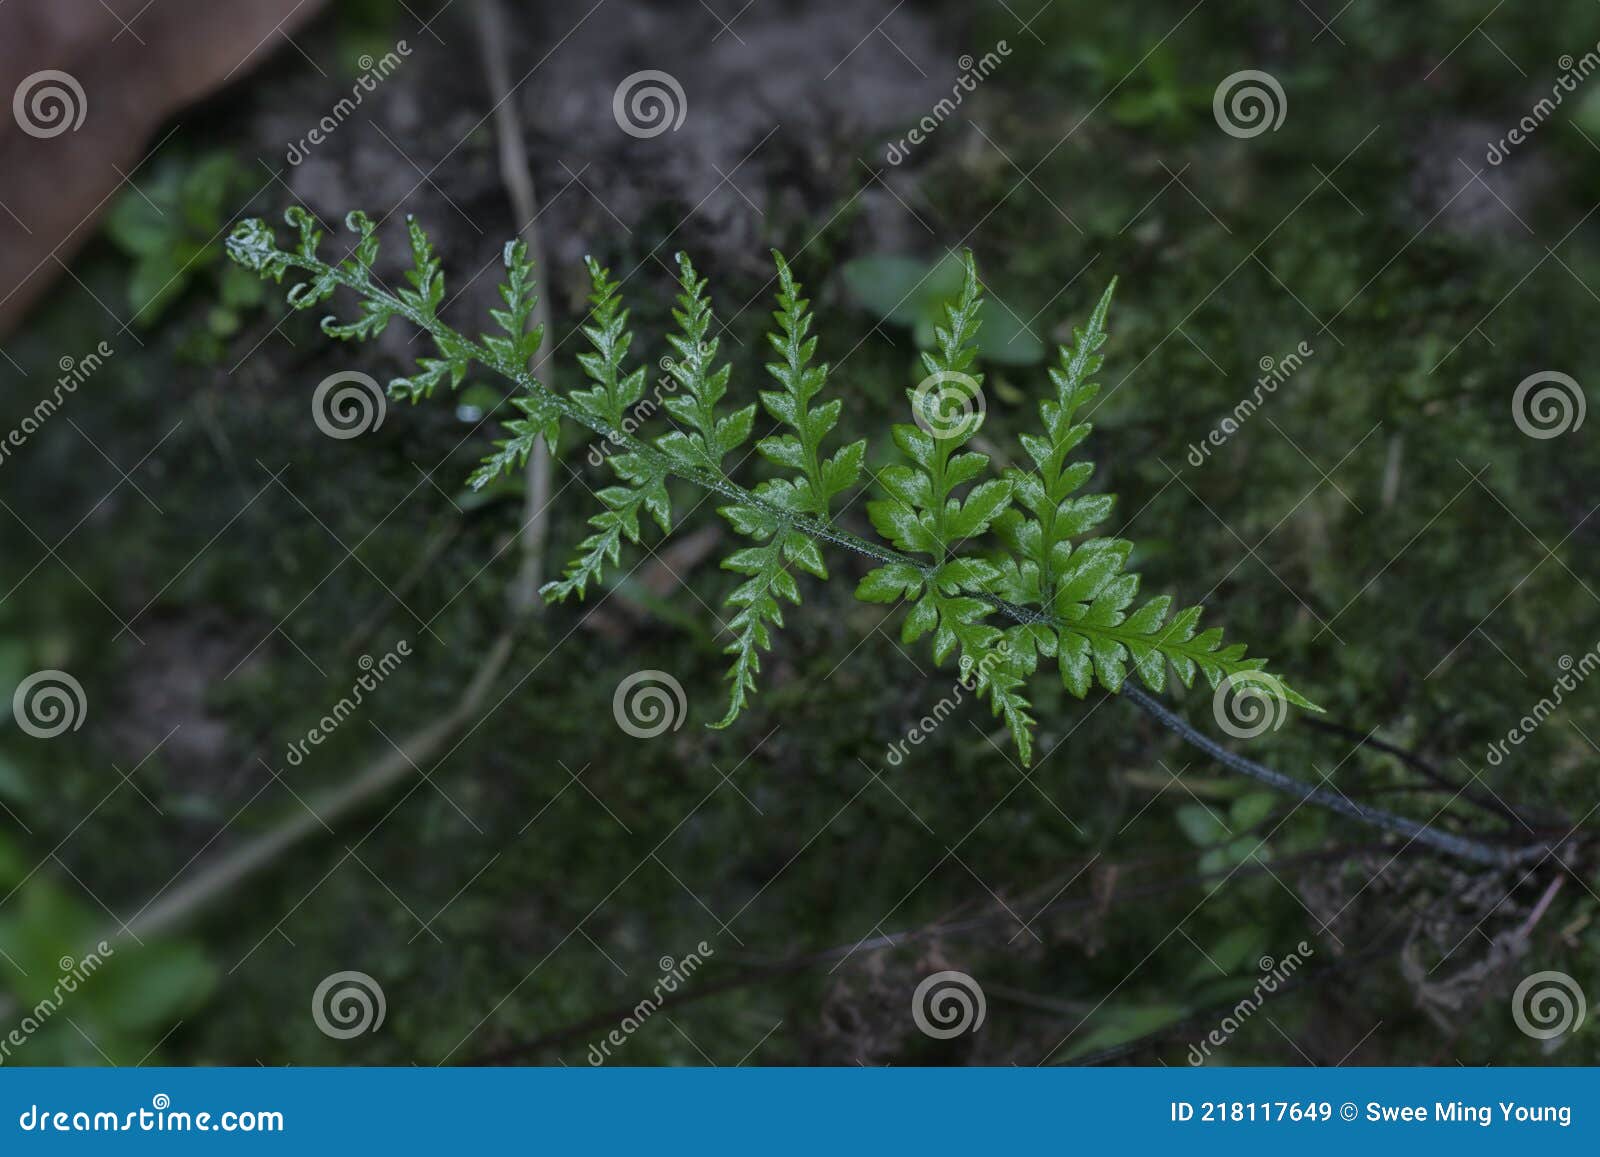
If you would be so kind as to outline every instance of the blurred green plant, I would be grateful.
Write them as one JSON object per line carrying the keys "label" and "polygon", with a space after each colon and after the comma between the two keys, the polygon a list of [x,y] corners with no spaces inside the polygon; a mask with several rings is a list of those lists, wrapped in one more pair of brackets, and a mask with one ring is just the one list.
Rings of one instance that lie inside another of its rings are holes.
{"label": "blurred green plant", "polygon": [[0,994],[0,1034],[5,1063],[34,1065],[99,1064],[132,1065],[147,1061],[174,1025],[206,1000],[216,983],[216,969],[200,945],[188,940],[107,941],[104,920],[47,874],[30,868],[19,846],[0,835],[0,887],[9,897],[0,918]]}
{"label": "blurred green plant", "polygon": [[[932,262],[896,255],[871,255],[845,262],[839,272],[848,302],[885,322],[909,329],[919,350],[930,350],[936,347],[936,330],[943,320],[945,303],[959,295],[966,275],[963,260],[953,253]],[[1023,366],[1040,364],[1046,356],[1046,345],[1019,316],[991,295],[980,304],[977,321],[985,332],[984,359],[994,364]]]}
{"label": "blurred green plant", "polygon": [[242,169],[231,153],[213,152],[197,156],[167,155],[153,162],[151,175],[132,184],[113,205],[105,220],[106,235],[132,262],[126,291],[134,325],[148,330],[191,288],[202,287],[210,300],[202,328],[187,336],[184,352],[196,360],[213,361],[221,357],[222,341],[237,331],[246,312],[264,301],[260,281],[224,260],[223,234],[232,208],[248,190]]}

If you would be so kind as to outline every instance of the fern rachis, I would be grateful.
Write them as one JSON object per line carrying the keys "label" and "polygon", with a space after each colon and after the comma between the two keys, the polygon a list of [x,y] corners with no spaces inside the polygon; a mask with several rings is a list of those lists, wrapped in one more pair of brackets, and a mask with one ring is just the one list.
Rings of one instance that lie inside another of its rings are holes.
{"label": "fern rachis", "polygon": [[[414,375],[391,382],[391,395],[415,401],[461,382],[471,364],[486,366],[518,385],[507,436],[470,479],[476,488],[523,463],[540,436],[554,446],[564,419],[602,436],[619,450],[607,460],[618,481],[598,493],[602,506],[563,577],[542,588],[547,601],[584,596],[628,543],[641,544],[648,519],[666,533],[673,527],[668,478],[688,480],[726,500],[718,511],[747,543],[722,562],[743,579],[731,591],[729,706],[717,727],[732,724],[757,688],[761,655],[783,624],[782,603],[799,604],[803,593],[796,572],[827,582],[824,546],[854,551],[879,563],[856,588],[863,601],[909,603],[902,633],[908,642],[929,634],[938,663],[951,657],[1006,723],[1026,763],[1034,724],[1026,692],[1042,660],[1055,660],[1063,685],[1080,698],[1096,685],[1118,692],[1131,671],[1155,691],[1163,690],[1169,668],[1187,687],[1199,671],[1213,687],[1231,677],[1270,679],[1239,643],[1223,647],[1219,629],[1197,632],[1198,606],[1171,615],[1171,600],[1161,596],[1133,609],[1139,576],[1126,571],[1130,542],[1083,536],[1112,510],[1110,495],[1076,496],[1093,468],[1069,457],[1090,431],[1076,414],[1094,395],[1111,289],[1049,375],[1055,394],[1041,404],[1042,432],[1019,439],[1032,466],[995,473],[987,456],[967,448],[983,418],[948,426],[948,393],[928,389],[930,381],[978,391],[978,316],[983,291],[969,253],[962,288],[923,359],[928,378],[910,394],[914,420],[891,431],[905,461],[882,469],[867,514],[889,546],[846,531],[831,521],[836,499],[859,481],[868,448],[864,439],[828,447],[843,407],[826,393],[830,367],[817,361],[811,307],[783,257],[776,254],[778,299],[768,340],[776,359],[765,367],[776,385],[741,406],[729,405],[731,366],[719,365],[707,284],[682,255],[670,370],[681,390],[664,403],[672,428],[650,437],[627,429],[629,411],[644,395],[644,371],[626,366],[633,340],[618,285],[596,261],[588,262],[593,291],[583,333],[591,348],[577,358],[592,386],[561,393],[536,380],[526,368],[545,335],[525,328],[534,298],[533,270],[520,244],[505,247],[504,308],[491,312],[499,331],[474,342],[437,318],[445,288],[439,262],[419,225],[407,221],[413,260],[406,287],[391,293],[371,276],[378,245],[371,222],[357,212],[346,219],[357,240],[349,257],[331,265],[316,256],[321,236],[308,212],[294,207],[285,217],[300,233],[297,247],[283,250],[264,222],[243,222],[227,243],[234,260],[276,281],[292,268],[310,276],[287,294],[294,308],[312,309],[342,287],[357,294],[361,311],[352,323],[324,319],[324,332],[343,339],[369,340],[398,316],[430,334],[439,356],[420,359]],[[755,447],[780,474],[751,488],[736,482],[723,465],[751,436],[758,404],[778,426]],[[1304,707],[1315,706],[1275,679],[1281,697]]]}

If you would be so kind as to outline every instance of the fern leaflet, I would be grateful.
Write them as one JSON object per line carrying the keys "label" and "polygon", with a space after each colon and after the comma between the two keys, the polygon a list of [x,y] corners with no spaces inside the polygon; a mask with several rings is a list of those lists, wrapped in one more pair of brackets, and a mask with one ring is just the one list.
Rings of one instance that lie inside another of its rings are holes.
{"label": "fern leaflet", "polygon": [[633,419],[644,394],[644,370],[625,368],[632,338],[617,282],[591,259],[591,312],[581,330],[591,349],[577,358],[591,386],[560,394],[527,370],[545,335],[526,326],[535,304],[533,270],[520,243],[506,246],[497,333],[472,341],[437,318],[445,287],[438,259],[419,225],[408,220],[412,262],[404,287],[392,292],[371,275],[379,243],[366,215],[352,212],[345,222],[356,238],[349,256],[332,265],[316,257],[322,234],[298,206],[285,215],[300,236],[295,249],[281,249],[264,222],[244,221],[227,242],[233,259],[276,281],[292,268],[309,275],[287,295],[294,308],[310,309],[343,288],[358,295],[360,311],[350,323],[325,318],[324,332],[341,339],[370,340],[398,316],[431,335],[438,355],[419,359],[415,374],[390,382],[391,395],[417,401],[444,384],[456,389],[473,363],[489,368],[517,385],[507,434],[471,478],[477,487],[524,462],[538,436],[554,444],[563,419],[601,436],[615,451],[607,459],[619,482],[598,492],[601,508],[563,576],[541,590],[549,602],[583,595],[619,562],[623,542],[640,543],[645,516],[667,533],[673,524],[668,479],[686,480],[726,500],[719,513],[748,541],[722,563],[742,578],[731,593],[729,706],[718,726],[728,726],[746,709],[774,629],[783,627],[782,602],[801,602],[794,569],[827,580],[824,546],[864,555],[879,564],[858,583],[857,597],[876,603],[908,602],[902,635],[909,643],[929,635],[937,663],[955,656],[962,677],[1003,718],[1025,763],[1031,758],[1033,721],[1026,690],[1042,659],[1055,659],[1064,687],[1081,698],[1094,687],[1122,691],[1131,669],[1152,690],[1164,689],[1169,666],[1186,687],[1198,671],[1212,686],[1236,676],[1267,682],[1288,702],[1318,710],[1215,629],[1198,630],[1199,606],[1173,614],[1166,595],[1134,607],[1140,577],[1125,570],[1133,548],[1127,539],[1085,536],[1111,515],[1112,495],[1078,495],[1093,467],[1069,458],[1091,430],[1077,415],[1095,395],[1113,283],[1049,374],[1054,393],[1039,406],[1043,432],[1019,438],[1030,465],[994,474],[987,455],[968,448],[983,421],[982,376],[976,369],[982,288],[970,252],[963,256],[963,284],[923,360],[925,379],[909,392],[913,422],[894,425],[892,439],[905,458],[875,476],[881,495],[868,503],[869,521],[889,545],[860,537],[833,522],[833,504],[862,474],[868,444],[855,440],[827,455],[823,447],[843,411],[839,399],[821,400],[830,368],[815,361],[814,314],[786,262],[777,253],[778,306],[768,341],[777,358],[766,367],[779,388],[759,391],[759,403],[779,426],[755,447],[779,473],[750,489],[736,482],[723,464],[751,437],[757,403],[728,407],[731,366],[718,360],[706,280],[680,254],[674,356],[666,368],[681,390],[663,404],[675,427],[652,437],[634,432]]}

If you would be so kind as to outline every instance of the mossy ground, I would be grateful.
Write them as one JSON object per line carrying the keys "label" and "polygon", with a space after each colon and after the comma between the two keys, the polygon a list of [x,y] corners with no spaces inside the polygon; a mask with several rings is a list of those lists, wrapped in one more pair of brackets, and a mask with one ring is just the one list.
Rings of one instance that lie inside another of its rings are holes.
{"label": "mossy ground", "polygon": [[[628,581],[587,625],[584,606],[547,609],[522,635],[488,716],[417,785],[299,847],[205,916],[188,935],[212,966],[192,1002],[138,1039],[169,1063],[433,1063],[485,1056],[578,1064],[602,1030],[521,1055],[515,1044],[642,998],[663,958],[713,944],[711,978],[948,921],[962,930],[769,975],[653,1019],[616,1054],[627,1063],[1035,1062],[1109,1047],[1194,1016],[1129,1059],[1178,1063],[1271,958],[1309,941],[1325,974],[1280,997],[1218,1054],[1225,1063],[1531,1063],[1545,1058],[1512,1024],[1505,995],[1525,971],[1559,967],[1595,991],[1594,873],[1584,853],[1519,963],[1431,1019],[1421,1005],[1525,917],[1554,872],[1486,884],[1461,866],[1378,847],[1376,834],[1315,811],[1262,801],[1120,703],[1039,690],[1040,761],[1025,777],[990,719],[968,703],[897,766],[885,751],[952,689],[953,675],[897,644],[897,623],[850,596],[855,563],[842,558],[782,634],[752,711],[729,732],[700,726],[720,714],[723,662],[709,616],[733,580],[703,561],[643,613],[620,613]],[[1325,35],[1307,13],[1245,2],[1209,5],[1152,49],[1188,5],[1046,12],[1027,34],[1008,15],[934,6],[916,13],[952,53],[1007,37],[1017,52],[908,164],[883,174],[902,212],[860,164],[811,172],[805,203],[752,224],[812,289],[850,432],[886,431],[914,374],[909,335],[847,308],[834,270],[874,246],[888,212],[921,257],[971,243],[994,294],[1056,341],[1120,275],[1091,455],[1150,590],[1198,601],[1345,725],[1398,743],[1519,808],[1584,825],[1596,801],[1600,695],[1587,685],[1499,767],[1483,755],[1599,637],[1591,512],[1600,457],[1588,426],[1549,442],[1525,437],[1511,419],[1512,389],[1539,369],[1600,381],[1591,348],[1600,266],[1592,218],[1597,104],[1576,98],[1503,168],[1486,170],[1482,152],[1586,45],[1588,7],[1572,2],[1546,20],[1478,19],[1452,5],[1352,6]],[[23,869],[39,860],[95,918],[126,919],[191,858],[264,829],[448,706],[502,630],[520,496],[468,505],[460,484],[487,442],[445,404],[390,409],[381,429],[348,443],[323,437],[309,421],[309,391],[330,372],[360,367],[382,377],[418,346],[336,347],[273,299],[193,357],[212,304],[205,280],[150,327],[115,336],[111,362],[0,473],[7,506],[0,627],[13,669],[70,668],[89,691],[89,725],[52,744],[5,733],[8,803],[30,830],[4,829]],[[1248,746],[1253,757],[1424,819],[1451,801],[1395,762],[1295,720]],[[447,274],[463,284],[512,229],[486,128],[471,135],[437,177],[486,230],[479,239],[425,185],[407,207],[442,228]],[[117,324],[69,280],[6,347],[28,373],[0,404],[9,425],[45,387],[57,357],[84,352]],[[309,83],[285,58],[177,135],[171,149],[223,148],[253,165],[263,107]],[[972,972],[990,995],[985,1032],[947,1044],[922,1038],[903,1015],[918,977],[936,965]],[[378,977],[389,1007],[382,1031],[347,1043],[321,1034],[306,1009],[318,980],[344,968]],[[1284,127],[1247,141],[1221,134],[1209,107],[1219,78],[1247,66],[1271,70],[1289,95]],[[612,726],[617,682],[644,667],[671,671],[691,702],[683,729],[639,742]],[[356,679],[357,659],[406,637],[415,656],[302,767],[282,754]],[[1000,455],[1031,422],[1043,368],[994,367],[983,439]],[[1197,467],[1187,457],[1261,375],[1304,341],[1315,352],[1224,445]],[[579,539],[601,477],[567,447],[550,524],[552,561]],[[633,269],[691,207],[664,201],[598,241],[614,268]],[[698,255],[724,317],[762,289],[747,254]],[[127,260],[101,241],[73,264],[84,286],[126,315]],[[759,301],[730,324],[736,390],[755,388],[767,306]],[[424,43],[404,84],[439,78],[436,99],[479,115],[447,52]],[[667,272],[647,265],[627,290],[641,334],[666,325]],[[1240,851],[1207,829],[1197,799],[1271,837],[1224,885]],[[548,290],[561,339],[579,319],[577,272],[553,268]],[[402,35],[406,14],[372,6],[357,26]],[[1504,830],[1457,800],[1436,822]],[[1594,1063],[1591,1030],[1547,1059]],[[1209,692],[1175,697],[1190,718],[1209,724]],[[561,187],[560,168],[540,158],[541,189]],[[280,209],[284,189],[269,186],[251,210]],[[486,281],[456,308],[463,319],[487,299]],[[853,143],[876,169],[881,140]],[[64,1035],[61,1056],[97,1059]],[[554,376],[575,380],[568,344]]]}

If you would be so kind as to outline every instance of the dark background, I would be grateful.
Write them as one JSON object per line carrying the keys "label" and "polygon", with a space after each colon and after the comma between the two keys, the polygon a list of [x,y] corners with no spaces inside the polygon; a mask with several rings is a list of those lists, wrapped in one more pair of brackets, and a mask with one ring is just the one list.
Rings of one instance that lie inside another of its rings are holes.
{"label": "dark background", "polygon": [[[224,259],[220,240],[235,220],[302,202],[329,221],[364,207],[400,253],[403,213],[424,222],[445,260],[451,321],[475,333],[495,300],[491,264],[516,230],[477,5],[349,1],[235,46],[249,70],[209,69],[198,104],[118,96],[118,64],[76,46],[90,126],[108,117],[133,158],[112,175],[41,140],[0,176],[10,247],[56,275],[4,340],[0,425],[15,429],[72,359],[107,341],[115,352],[0,469],[0,686],[45,668],[69,671],[86,693],[82,727],[45,741],[0,720],[0,1030],[51,989],[60,958],[107,936],[115,957],[15,1052],[11,1063],[575,1064],[703,940],[707,965],[613,1054],[626,1064],[1183,1063],[1273,962],[1307,944],[1304,967],[1212,1053],[1221,1064],[1595,1063],[1592,1025],[1542,1043],[1517,1030],[1510,993],[1529,973],[1558,969],[1594,992],[1597,689],[1584,685],[1498,766],[1485,755],[1599,639],[1594,424],[1533,439],[1513,419],[1517,383],[1546,370],[1592,384],[1600,270],[1600,79],[1587,79],[1499,166],[1485,155],[1600,39],[1593,3],[1164,3],[621,1],[505,5],[510,108],[538,196],[556,386],[573,387],[590,252],[625,279],[644,364],[665,354],[675,250],[691,252],[710,282],[739,396],[763,380],[769,246],[782,247],[812,294],[848,437],[871,435],[878,465],[914,380],[915,329],[883,314],[886,254],[932,264],[970,245],[994,296],[1050,346],[1120,277],[1090,455],[1148,589],[1196,602],[1328,712],[1319,728],[1299,712],[1242,750],[1294,775],[1450,830],[1553,841],[1553,853],[1510,872],[1455,861],[1239,781],[1112,696],[1078,701],[1039,679],[1037,762],[1024,774],[988,712],[968,702],[896,766],[885,757],[954,682],[851,589],[863,568],[846,558],[791,611],[750,712],[725,732],[718,613],[734,578],[715,565],[735,544],[707,505],[650,552],[633,551],[591,600],[514,620],[506,599],[522,553],[523,481],[469,496],[463,480],[490,445],[503,384],[482,376],[351,441],[326,437],[311,419],[312,390],[335,371],[395,377],[424,349],[398,326],[367,347],[335,343]],[[1003,457],[1034,421],[1046,365],[1025,339],[988,376],[987,448]],[[579,540],[603,479],[572,438],[551,468],[547,576]],[[945,968],[969,974],[987,997],[983,1026],[946,1041],[919,1032],[909,1012],[918,981]],[[622,79],[645,68],[672,73],[687,99],[682,127],[646,140],[620,131],[611,100]],[[1246,140],[1222,132],[1211,107],[1219,83],[1244,68],[1270,72],[1286,94],[1283,124]],[[670,672],[689,703],[680,729],[636,740],[612,716],[618,683],[641,669]],[[312,993],[339,971],[365,972],[385,994],[382,1026],[346,1040],[319,1031]],[[402,638],[413,654],[299,767],[285,751]],[[1189,451],[1300,342],[1315,352],[1221,448],[1196,467]],[[1001,40],[1004,62],[898,166],[885,152]],[[410,55],[298,165],[285,154],[400,39]],[[87,224],[58,238],[28,225],[23,184],[46,180]],[[329,803],[342,786],[415,758],[347,809]],[[1172,697],[1187,719],[1215,735],[1208,689]],[[118,15],[154,43],[165,2]],[[250,847],[266,849],[239,878],[217,873]],[[20,69],[58,68],[41,38]]]}

